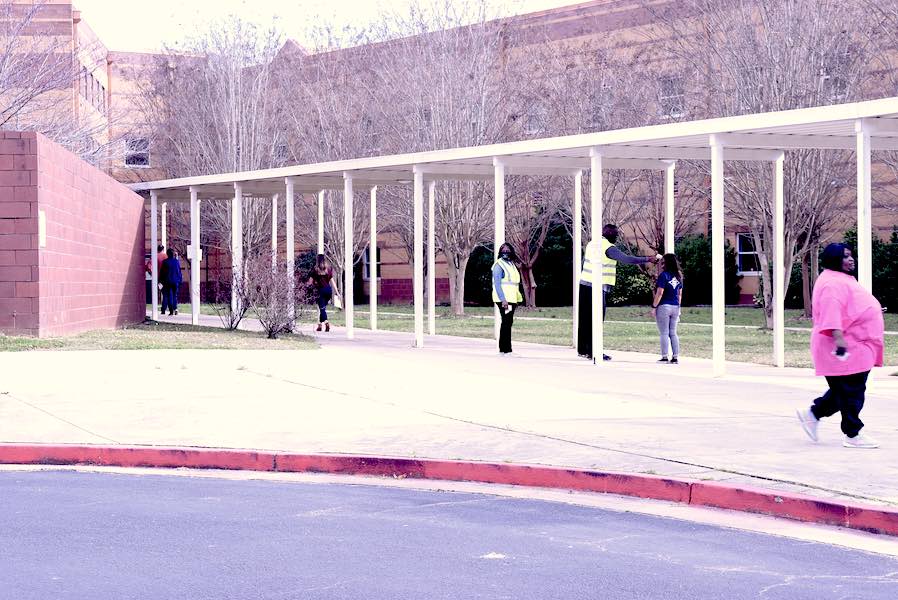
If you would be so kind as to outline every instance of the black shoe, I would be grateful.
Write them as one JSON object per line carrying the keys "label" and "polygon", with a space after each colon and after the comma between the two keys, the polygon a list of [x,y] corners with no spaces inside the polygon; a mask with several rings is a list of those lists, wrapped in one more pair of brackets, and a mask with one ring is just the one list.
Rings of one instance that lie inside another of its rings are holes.
{"label": "black shoe", "polygon": [[673,359],[673,361],[670,360],[666,357],[662,357],[661,359],[656,362],[660,363],[664,363],[675,362],[676,360],[677,359]]}
{"label": "black shoe", "polygon": [[606,361],[611,361],[612,359],[609,355],[605,354],[603,354],[603,360]]}
{"label": "black shoe", "polygon": [[670,360],[670,364],[678,364],[678,358],[676,357],[674,357]]}

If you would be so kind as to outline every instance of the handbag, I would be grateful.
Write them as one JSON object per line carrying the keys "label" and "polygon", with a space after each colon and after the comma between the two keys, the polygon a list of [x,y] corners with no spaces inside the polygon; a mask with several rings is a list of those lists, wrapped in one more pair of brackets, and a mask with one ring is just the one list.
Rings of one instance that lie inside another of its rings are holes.
{"label": "handbag", "polygon": [[343,304],[341,299],[339,295],[338,294],[334,294],[333,299],[333,303],[336,309],[341,309],[343,308]]}

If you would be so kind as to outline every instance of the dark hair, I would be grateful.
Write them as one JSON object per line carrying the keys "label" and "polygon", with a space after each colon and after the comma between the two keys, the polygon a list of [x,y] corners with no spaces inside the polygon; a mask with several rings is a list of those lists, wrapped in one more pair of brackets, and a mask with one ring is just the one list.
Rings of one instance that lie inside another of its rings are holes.
{"label": "dark hair", "polygon": [[682,276],[676,255],[673,253],[667,253],[663,255],[664,271],[674,275],[679,279],[682,280]]}
{"label": "dark hair", "polygon": [[164,249],[165,251],[165,246],[163,244],[159,244],[157,247],[157,252],[162,252]]}
{"label": "dark hair", "polygon": [[322,274],[326,272],[327,266],[327,262],[324,254],[318,254],[316,258],[315,269],[318,273]]}
{"label": "dark hair", "polygon": [[513,263],[519,261],[514,248],[509,242],[505,242],[500,245],[498,254],[501,254],[503,248],[508,248],[510,256]]}
{"label": "dark hair", "polygon": [[169,259],[174,257],[174,252],[173,248],[169,247],[166,253]]}
{"label": "dark hair", "polygon": [[827,269],[840,272],[844,272],[843,267],[843,261],[845,257],[845,250],[849,248],[845,244],[837,243],[831,243],[824,248],[821,259],[821,263],[824,269]]}
{"label": "dark hair", "polygon": [[619,231],[617,226],[613,224],[605,224],[602,230],[602,236],[612,243],[616,242]]}

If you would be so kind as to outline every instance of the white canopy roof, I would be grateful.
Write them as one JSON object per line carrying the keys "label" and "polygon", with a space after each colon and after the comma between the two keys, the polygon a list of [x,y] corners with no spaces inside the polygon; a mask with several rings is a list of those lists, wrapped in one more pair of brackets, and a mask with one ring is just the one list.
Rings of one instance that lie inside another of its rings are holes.
{"label": "white canopy roof", "polygon": [[351,175],[356,185],[408,184],[416,167],[424,172],[426,180],[491,180],[495,158],[503,162],[508,174],[567,175],[589,167],[590,149],[598,149],[603,157],[603,167],[614,169],[662,169],[669,161],[681,159],[710,160],[711,136],[717,136],[717,142],[726,147],[725,158],[729,160],[773,160],[779,151],[800,148],[855,150],[857,127],[870,132],[873,150],[898,150],[898,97],[856,103],[693,121],[472,147],[344,160],[236,173],[227,173],[138,183],[130,186],[136,192],[156,191],[159,199],[187,199],[190,187],[196,187],[201,198],[233,196],[234,183],[242,183],[243,194],[249,196],[264,195],[283,191],[285,177],[293,178],[296,192],[313,192],[325,189],[344,189],[344,175]]}

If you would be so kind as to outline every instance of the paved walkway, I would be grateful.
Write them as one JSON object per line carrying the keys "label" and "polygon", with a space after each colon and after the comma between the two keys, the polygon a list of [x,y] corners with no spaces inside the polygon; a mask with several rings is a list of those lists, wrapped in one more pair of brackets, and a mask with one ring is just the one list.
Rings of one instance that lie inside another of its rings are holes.
{"label": "paved walkway", "polygon": [[872,374],[864,415],[869,434],[883,442],[880,450],[843,449],[837,420],[821,424],[822,443],[812,444],[798,426],[793,409],[805,405],[823,389],[823,381],[805,369],[786,369],[731,363],[727,377],[712,378],[710,361],[691,359],[678,366],[655,364],[653,356],[615,351],[613,361],[596,367],[562,347],[517,343],[515,357],[498,357],[491,341],[442,336],[428,337],[424,349],[412,349],[410,334],[357,330],[357,340],[347,341],[341,331],[317,335],[322,348],[302,351],[159,351],[29,352],[0,354],[0,442],[191,445],[305,452],[359,453],[410,457],[528,463],[706,479],[840,499],[898,505],[898,461],[892,460],[898,444],[898,379],[882,369]]}

